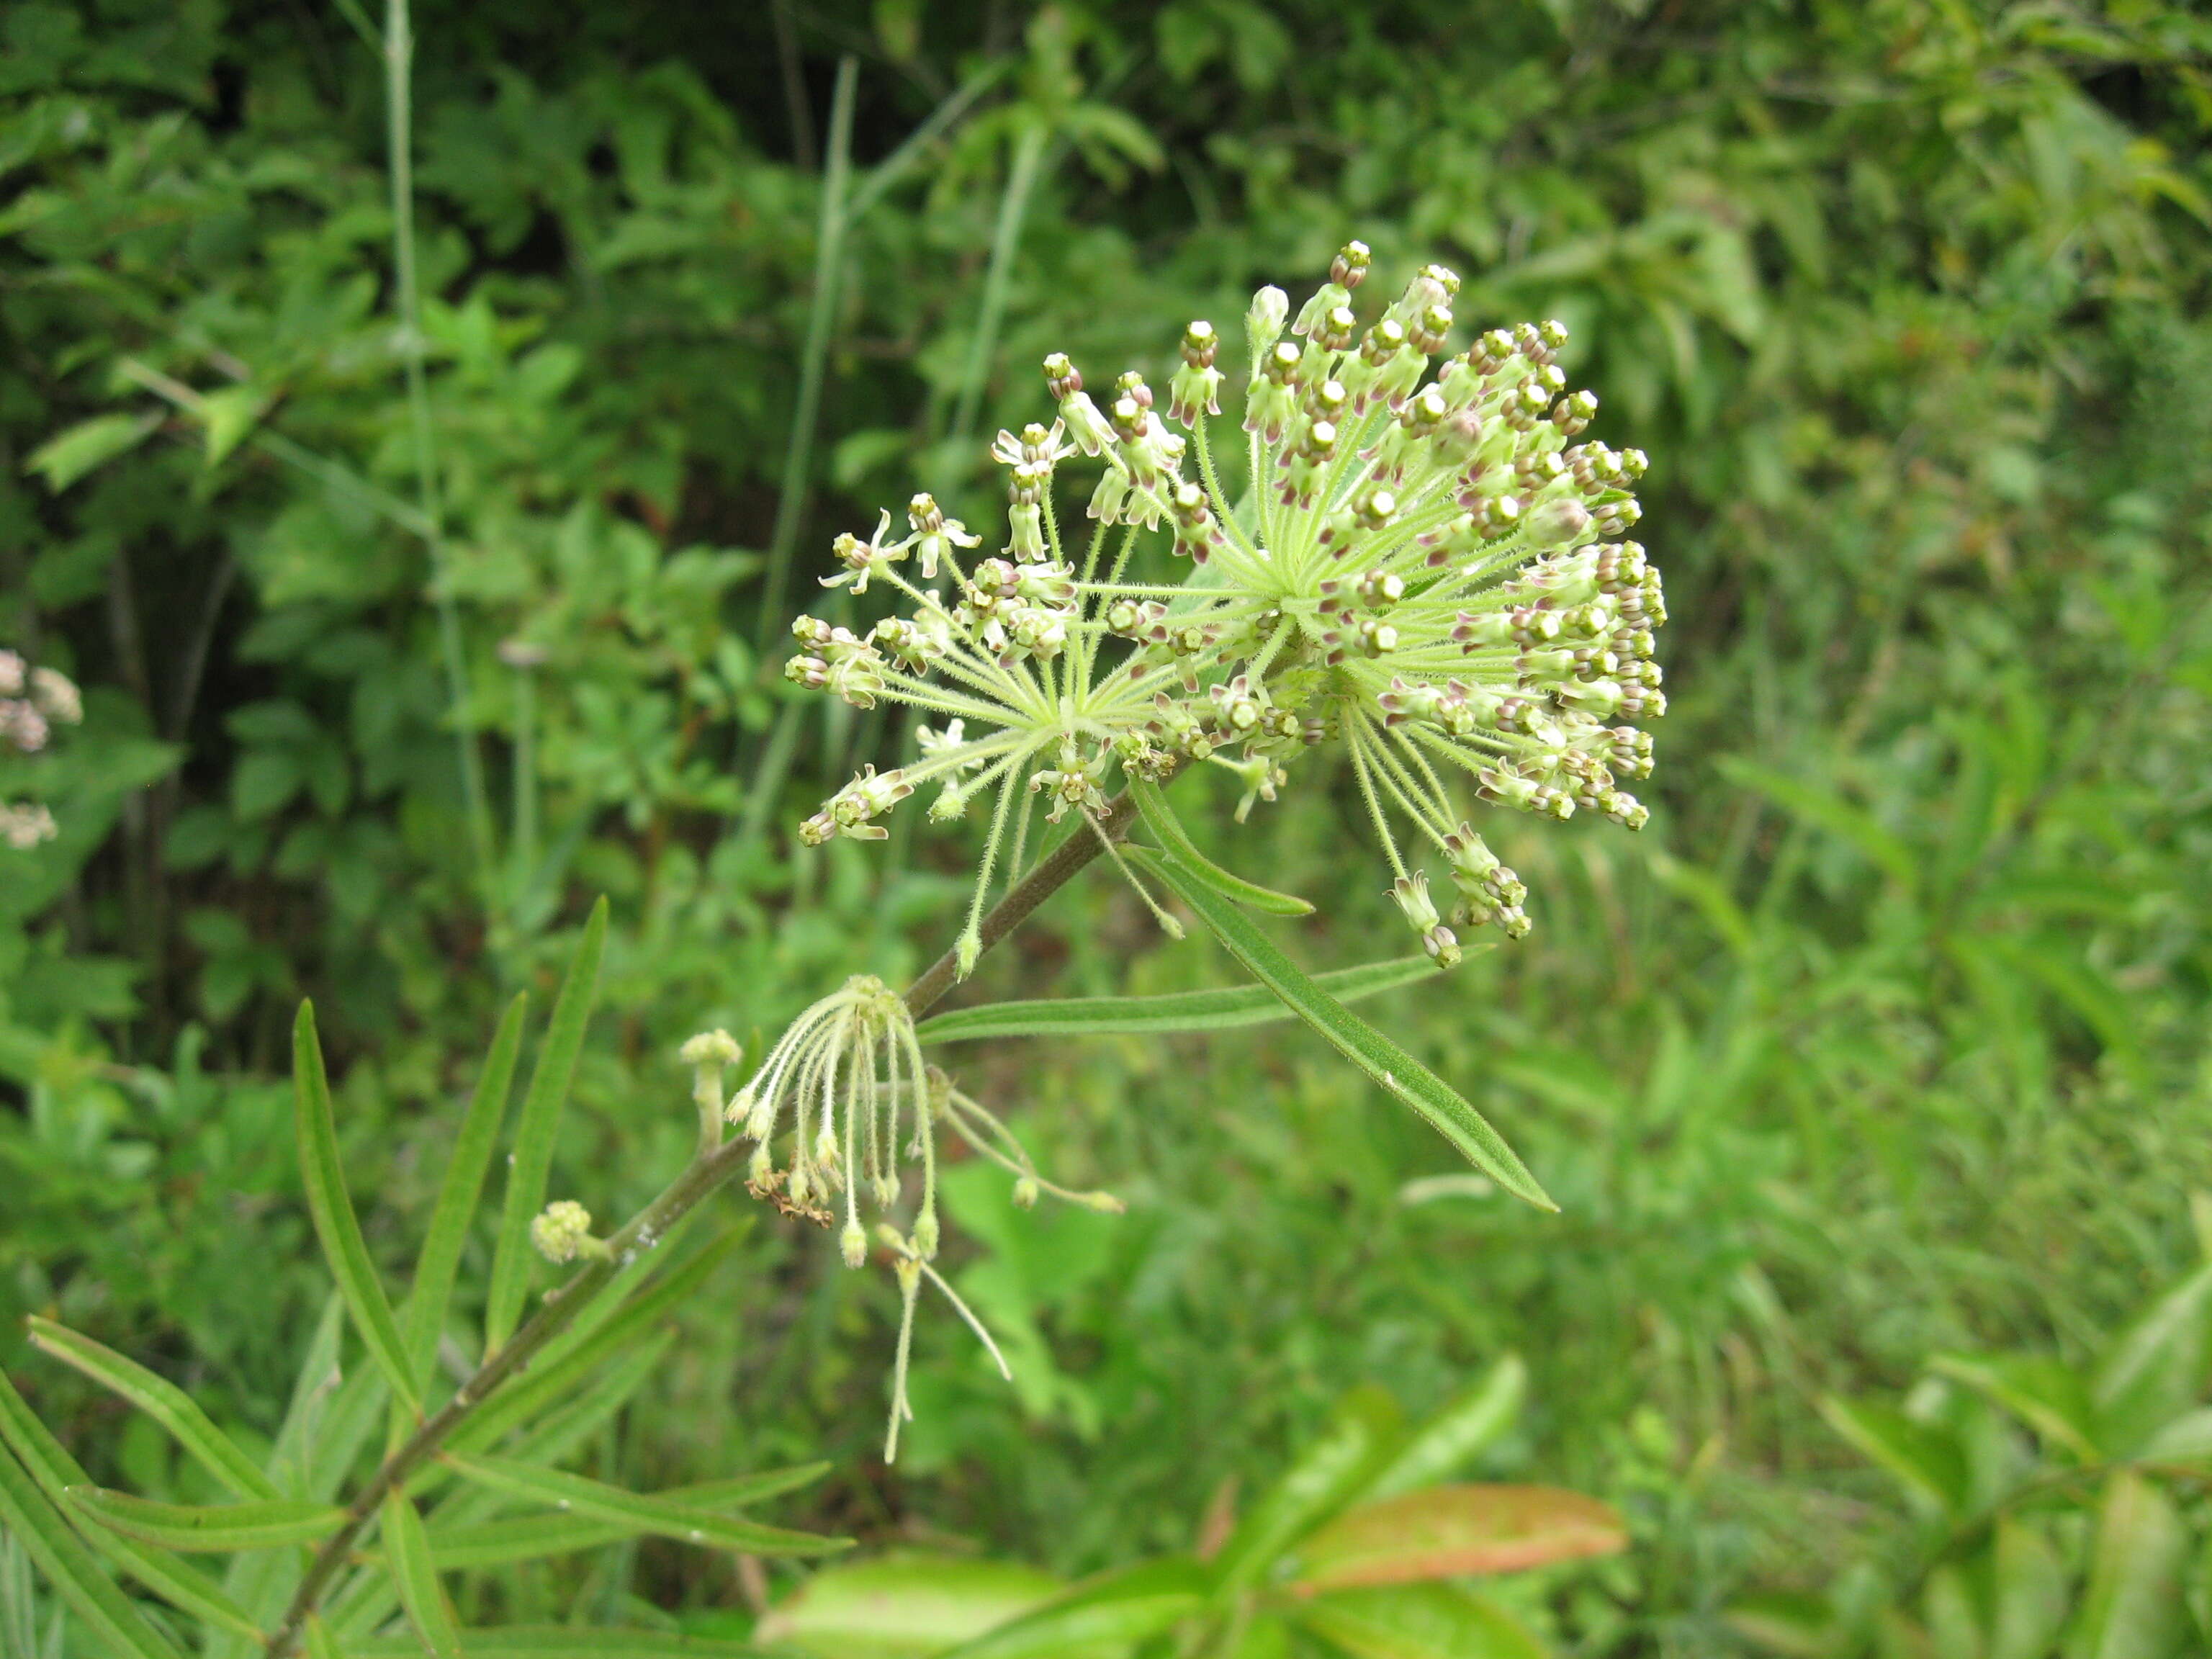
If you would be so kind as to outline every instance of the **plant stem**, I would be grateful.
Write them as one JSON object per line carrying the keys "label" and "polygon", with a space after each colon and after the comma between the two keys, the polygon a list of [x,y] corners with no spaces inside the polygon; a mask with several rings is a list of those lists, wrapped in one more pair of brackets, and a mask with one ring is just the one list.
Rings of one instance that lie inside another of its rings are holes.
{"label": "plant stem", "polygon": [[409,0],[387,0],[383,41],[387,115],[387,146],[396,298],[424,538],[429,551],[443,665],[452,708],[465,811],[483,900],[488,914],[495,911],[491,830],[487,793],[468,705],[465,655],[459,611],[450,589],[434,436],[428,392],[414,231],[411,166],[411,30]]}
{"label": "plant stem", "polygon": [[[299,1650],[307,1620],[348,1561],[361,1535],[377,1520],[384,1498],[421,1468],[492,1395],[519,1374],[650,1244],[666,1237],[684,1216],[740,1172],[750,1153],[747,1142],[737,1138],[701,1151],[665,1190],[609,1240],[606,1259],[590,1262],[546,1296],[539,1310],[464,1382],[451,1400],[391,1452],[345,1510],[345,1520],[318,1548],[283,1619],[264,1645],[267,1659],[290,1659]],[[996,903],[977,927],[981,949],[988,951],[1126,831],[1135,815],[1134,803],[1126,790],[1110,803],[1094,835],[1072,835]],[[908,988],[903,1000],[917,1018],[939,1000],[957,980],[957,957],[949,951]]]}
{"label": "plant stem", "polygon": [[1028,202],[1040,174],[1049,133],[1041,118],[1024,126],[1018,140],[999,216],[974,338],[963,371],[962,386],[949,434],[955,438],[969,436],[977,417],[1006,303],[1012,267]]}
{"label": "plant stem", "polygon": [[850,171],[850,152],[858,61],[849,54],[841,59],[833,95],[827,160],[823,180],[813,286],[791,433],[788,437],[776,516],[771,535],[757,634],[758,645],[764,653],[782,617],[784,596],[809,492],[809,478],[829,344],[836,315],[845,233],[848,222],[845,202]]}

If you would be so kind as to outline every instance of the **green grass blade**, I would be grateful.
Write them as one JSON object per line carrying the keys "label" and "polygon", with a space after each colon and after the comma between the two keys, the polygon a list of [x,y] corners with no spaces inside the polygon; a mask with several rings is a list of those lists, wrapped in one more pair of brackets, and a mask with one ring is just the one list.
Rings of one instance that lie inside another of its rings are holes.
{"label": "green grass blade", "polygon": [[[263,1633],[222,1588],[187,1564],[167,1553],[104,1528],[88,1528],[84,1539],[100,1556],[171,1603],[210,1624],[258,1641]],[[69,1488],[89,1484],[85,1471],[38,1419],[5,1377],[0,1374],[0,1438],[20,1461],[49,1504],[66,1516]]]}
{"label": "green grass blade", "polygon": [[503,1202],[486,1319],[485,1355],[495,1353],[513,1335],[524,1301],[533,1256],[529,1240],[530,1224],[545,1202],[545,1189],[560,1116],[570,1087],[594,996],[610,916],[607,901],[603,896],[593,907],[552,1012],[544,1044],[534,1069],[518,1124]]}
{"label": "green grass blade", "polygon": [[1311,914],[1315,908],[1310,902],[1253,884],[1215,865],[1195,848],[1158,786],[1143,779],[1131,778],[1127,787],[1146,826],[1160,842],[1166,854],[1179,862],[1186,872],[1237,903],[1272,915],[1295,916]]}
{"label": "green grass blade", "polygon": [[278,1490],[259,1467],[214,1425],[183,1390],[150,1370],[98,1342],[51,1321],[33,1316],[25,1322],[31,1341],[42,1352],[70,1365],[122,1397],[161,1425],[225,1487],[241,1498],[274,1498]]}
{"label": "green grass blade", "polygon": [[641,1532],[703,1546],[770,1555],[817,1555],[849,1548],[852,1540],[770,1527],[718,1514],[662,1497],[636,1494],[583,1477],[505,1459],[447,1454],[443,1458],[464,1478],[513,1497],[532,1500],[586,1517],[623,1522]]}
{"label": "green grass blade", "polygon": [[295,1121],[304,1179],[315,1230],[349,1313],[372,1358],[398,1399],[419,1410],[401,1334],[367,1248],[346,1189],[327,1078],[317,1035],[312,1002],[303,1001],[295,1022],[294,1047]]}
{"label": "green grass blade", "polygon": [[[639,1535],[641,1528],[630,1521],[582,1517],[569,1512],[522,1516],[429,1530],[430,1547],[441,1569],[480,1569],[586,1550]],[[668,1501],[692,1509],[717,1511],[772,1498],[819,1480],[833,1465],[822,1462],[672,1489],[660,1495]]]}
{"label": "green grass blade", "polygon": [[53,1589],[94,1633],[101,1645],[124,1659],[178,1659],[177,1650],[155,1630],[101,1568],[85,1545],[12,1453],[0,1449],[0,1523],[18,1540]]}
{"label": "green grass blade", "polygon": [[[467,1652],[471,1656],[514,1656],[514,1659],[757,1659],[762,1650],[748,1644],[645,1630],[621,1629],[573,1629],[564,1626],[520,1626],[472,1628],[467,1633]],[[418,1659],[420,1646],[411,1638],[370,1638],[349,1644],[350,1659]]]}
{"label": "green grass blade", "polygon": [[517,1064],[527,1002],[527,994],[518,994],[503,1015],[462,1125],[437,1199],[405,1311],[404,1331],[412,1372],[418,1390],[428,1384],[468,1230],[481,1198]]}
{"label": "green grass blade", "polygon": [[1506,1190],[1545,1211],[1558,1209],[1511,1149],[1474,1108],[1415,1058],[1345,1007],[1297,968],[1239,911],[1174,861],[1133,847],[1129,854],[1172,889],[1200,919],[1244,969],[1387,1091],[1429,1122],[1472,1163]]}
{"label": "green grass blade", "polygon": [[74,1486],[65,1493],[75,1512],[126,1536],[182,1553],[223,1553],[319,1541],[343,1522],[346,1511],[336,1506],[289,1499],[262,1500],[228,1505],[199,1506],[157,1502],[92,1486]]}
{"label": "green grass blade", "polygon": [[[982,1005],[932,1017],[917,1025],[917,1035],[926,1044],[1012,1036],[1067,1036],[1220,1031],[1292,1018],[1292,1011],[1264,985],[1139,996],[1060,999]],[[1427,956],[1416,955],[1314,975],[1311,981],[1340,1002],[1349,1002],[1437,975],[1439,970]],[[1486,945],[1468,946],[1469,955]]]}
{"label": "green grass blade", "polygon": [[388,1492],[382,1507],[380,1528],[386,1559],[410,1624],[435,1659],[453,1659],[462,1650],[452,1608],[447,1603],[420,1516],[403,1492]]}

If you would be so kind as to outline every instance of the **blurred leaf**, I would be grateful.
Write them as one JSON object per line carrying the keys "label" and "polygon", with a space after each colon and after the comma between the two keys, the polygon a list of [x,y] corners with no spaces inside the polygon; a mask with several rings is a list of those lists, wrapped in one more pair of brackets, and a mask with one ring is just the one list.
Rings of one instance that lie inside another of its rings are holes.
{"label": "blurred leaf", "polygon": [[2109,1478],[2100,1507],[2089,1576],[2077,1620],[2066,1644],[2069,1659],[2160,1659],[2173,1651],[2182,1623],[2181,1583],[2190,1536],[2171,1500],[2149,1480],[2125,1470]]}
{"label": "blurred leaf", "polygon": [[1826,1396],[1820,1403],[1820,1412],[1837,1432],[1872,1461],[1948,1514],[1962,1513],[1969,1500],[1968,1473],[1965,1457],[1954,1437],[1942,1429],[1921,1423],[1879,1404]]}
{"label": "blurred leaf", "polygon": [[1408,1443],[1390,1461],[1364,1495],[1371,1500],[1389,1498],[1448,1480],[1510,1429],[1517,1419],[1527,1393],[1528,1370],[1518,1356],[1510,1354],[1498,1361],[1484,1376],[1453,1399],[1419,1428]]}
{"label": "blurred leaf", "polygon": [[205,463],[210,469],[222,462],[253,432],[275,400],[267,390],[246,386],[233,386],[206,394],[195,410],[205,428]]}
{"label": "blurred leaf", "polygon": [[163,416],[158,413],[134,416],[118,413],[96,416],[81,422],[51,439],[32,453],[23,470],[42,473],[49,490],[58,493],[89,472],[137,447],[161,426]]}
{"label": "blurred leaf", "polygon": [[1294,1616],[1300,1625],[1355,1659],[1548,1659],[1545,1648],[1517,1620],[1490,1603],[1447,1584],[1421,1584],[1332,1591],[1299,1607]]}
{"label": "blurred leaf", "polygon": [[1360,1504],[1341,1514],[1297,1547],[1301,1594],[1345,1587],[1408,1583],[1468,1575],[1503,1573],[1621,1551],[1628,1542],[1625,1524],[1611,1506],[1578,1493],[1540,1486],[1465,1485],[1428,1488]]}
{"label": "blurred leaf", "polygon": [[2197,1404],[2212,1369],[2212,1262],[2193,1272],[2148,1307],[2107,1348],[2090,1389],[2100,1422],[2106,1427],[2112,1450],[2125,1454]]}
{"label": "blurred leaf", "polygon": [[770,1527],[678,1503],[666,1497],[637,1494],[578,1475],[535,1467],[515,1460],[444,1453],[440,1458],[467,1480],[496,1491],[586,1517],[619,1522],[639,1531],[690,1544],[775,1556],[831,1553],[851,1547],[851,1540]]}
{"label": "blurred leaf", "polygon": [[1929,1370],[1967,1385],[2025,1422],[2047,1440],[2068,1449],[2085,1462],[2097,1462],[2102,1455],[2096,1437],[2094,1409],[2080,1376],[2061,1362],[2043,1356],[2002,1356],[1985,1358],[1946,1356],[1930,1360]]}
{"label": "blurred leaf", "polygon": [[1257,1583],[1272,1571],[1283,1553],[1329,1520],[1370,1480],[1401,1437],[1403,1430],[1395,1403],[1376,1389],[1356,1389],[1339,1402],[1320,1436],[1299,1450],[1285,1470],[1243,1516],[1212,1563],[1223,1593]]}
{"label": "blurred leaf", "polygon": [[[595,1629],[553,1626],[516,1626],[470,1628],[465,1633],[466,1652],[472,1656],[514,1656],[516,1659],[758,1659],[759,1650],[747,1644],[641,1629]],[[353,1638],[347,1644],[348,1659],[420,1659],[421,1644],[414,1637]]]}
{"label": "blurred leaf", "polygon": [[2070,1604],[2068,1568],[2043,1534],[2031,1522],[2010,1516],[2000,1517],[1995,1527],[1991,1568],[1994,1607],[1986,1659],[2045,1659],[2057,1638]]}
{"label": "blurred leaf", "polygon": [[1213,1576],[1188,1558],[1174,1557],[1106,1572],[1079,1583],[987,1634],[942,1652],[940,1659],[1069,1659],[1100,1646],[1124,1647],[1159,1636],[1203,1607]]}
{"label": "blurred leaf", "polygon": [[921,1659],[997,1628],[1053,1596],[1062,1586],[1052,1575],[1015,1564],[950,1556],[896,1555],[876,1560],[825,1567],[763,1617],[754,1633],[758,1643],[787,1645],[829,1659]]}
{"label": "blurred leaf", "polygon": [[1823,1598],[1803,1594],[1765,1591],[1744,1595],[1730,1604],[1723,1617],[1728,1628],[1764,1651],[1781,1656],[1783,1659],[1844,1659],[1849,1638],[1837,1623],[1833,1610]]}

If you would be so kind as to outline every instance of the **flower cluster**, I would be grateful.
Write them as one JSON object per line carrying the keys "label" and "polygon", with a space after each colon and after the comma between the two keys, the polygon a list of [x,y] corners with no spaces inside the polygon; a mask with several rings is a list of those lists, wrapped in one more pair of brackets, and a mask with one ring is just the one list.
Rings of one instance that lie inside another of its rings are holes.
{"label": "flower cluster", "polygon": [[[1488,802],[1559,819],[1593,810],[1634,830],[1648,812],[1621,785],[1650,773],[1651,740],[1636,724],[1665,712],[1652,636],[1666,616],[1658,574],[1632,539],[1644,455],[1587,438],[1597,399],[1569,387],[1558,362],[1567,331],[1555,321],[1488,331],[1447,357],[1457,276],[1431,264],[1364,326],[1353,304],[1370,254],[1354,241],[1294,319],[1280,289],[1262,288],[1248,313],[1243,426],[1248,489],[1234,502],[1220,486],[1211,428],[1226,381],[1217,330],[1201,320],[1185,330],[1164,407],[1139,373],[1122,374],[1100,404],[1064,354],[1044,362],[1057,419],[999,435],[991,453],[1008,472],[1006,544],[981,558],[982,538],[923,495],[913,498],[902,538],[885,513],[872,538],[840,537],[830,586],[894,588],[907,607],[865,631],[802,616],[788,677],[865,708],[889,699],[929,713],[917,760],[887,773],[866,768],[801,827],[806,842],[883,837],[882,816],[919,787],[933,787],[933,819],[956,818],[987,800],[990,829],[962,951],[965,969],[994,880],[1018,875],[1033,809],[1096,820],[1121,778],[1164,778],[1196,762],[1231,767],[1253,799],[1273,799],[1294,760],[1320,744],[1343,750],[1394,872],[1393,896],[1429,954],[1449,967],[1468,927],[1526,933],[1525,890],[1455,805],[1455,783]],[[1054,506],[1055,470],[1078,453],[1105,462],[1088,504],[1092,529],[1080,552],[1065,544]],[[1434,894],[1393,833],[1401,817],[1448,866],[1449,894]],[[1184,567],[1152,572],[1137,558],[1148,532]]]}
{"label": "flower cluster", "polygon": [[[78,687],[64,674],[48,666],[29,667],[17,653],[0,648],[0,742],[26,755],[45,749],[55,725],[75,725],[82,720],[82,706]],[[40,803],[0,803],[0,840],[16,850],[26,850],[55,836],[58,828],[49,810]]]}

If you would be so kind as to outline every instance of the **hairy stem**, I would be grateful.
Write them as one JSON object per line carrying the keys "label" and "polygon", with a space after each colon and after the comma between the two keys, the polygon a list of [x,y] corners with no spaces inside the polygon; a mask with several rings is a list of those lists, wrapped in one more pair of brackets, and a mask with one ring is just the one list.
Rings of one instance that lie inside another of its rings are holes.
{"label": "hairy stem", "polygon": [[[264,1643],[267,1659],[289,1659],[299,1650],[307,1621],[346,1565],[363,1533],[376,1522],[385,1497],[404,1484],[501,1386],[526,1371],[532,1361],[614,1281],[622,1270],[743,1169],[750,1150],[742,1139],[701,1150],[669,1186],[609,1240],[605,1259],[591,1261],[545,1297],[538,1310],[462,1384],[452,1399],[390,1453],[347,1507],[343,1522],[318,1548],[283,1619]],[[991,949],[1128,830],[1137,809],[1126,790],[1112,801],[1093,835],[1072,835],[992,908],[977,926],[981,950]],[[957,981],[957,956],[948,951],[908,988],[903,1000],[916,1018],[927,1012]]]}

